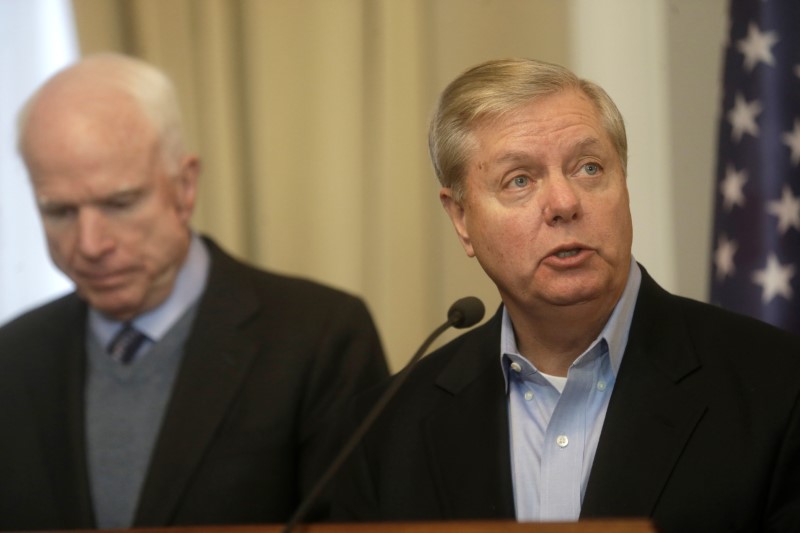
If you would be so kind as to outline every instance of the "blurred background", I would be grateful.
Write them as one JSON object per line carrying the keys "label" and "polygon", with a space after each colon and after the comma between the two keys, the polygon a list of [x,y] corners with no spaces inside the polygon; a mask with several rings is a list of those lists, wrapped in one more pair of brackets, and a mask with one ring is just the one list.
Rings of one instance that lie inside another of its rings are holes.
{"label": "blurred background", "polygon": [[[619,106],[627,122],[630,148],[629,181],[634,222],[634,255],[667,290],[708,301],[717,135],[728,5],[726,0],[77,0],[1,0],[0,36],[3,42],[3,86],[23,85],[18,94],[0,93],[3,149],[0,183],[0,295],[0,323],[70,286],[51,270],[21,164],[15,158],[13,120],[19,103],[49,72],[80,54],[112,50],[138,56],[164,69],[177,85],[191,145],[202,157],[201,193],[193,225],[236,255],[262,267],[321,281],[363,296],[374,315],[394,369],[401,367],[432,328],[444,321],[450,303],[461,296],[474,295],[484,300],[489,316],[500,302],[495,289],[474,260],[466,257],[438,200],[438,185],[427,156],[426,126],[438,93],[457,73],[490,58],[525,56],[560,63],[603,86]],[[60,28],[30,22],[56,15],[69,22]],[[22,65],[42,65],[38,74],[22,75]],[[39,6],[40,14],[22,14],[23,4]]]}

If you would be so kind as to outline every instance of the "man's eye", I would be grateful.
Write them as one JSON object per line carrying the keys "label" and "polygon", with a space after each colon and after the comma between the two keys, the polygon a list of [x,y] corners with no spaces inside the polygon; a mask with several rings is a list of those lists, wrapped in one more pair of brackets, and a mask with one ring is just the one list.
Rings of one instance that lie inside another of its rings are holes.
{"label": "man's eye", "polygon": [[122,196],[111,198],[104,202],[104,208],[111,210],[123,210],[131,208],[137,201],[139,195],[122,195]]}
{"label": "man's eye", "polygon": [[522,176],[517,176],[513,178],[512,182],[514,186],[519,187],[525,187],[529,182],[529,177],[525,176],[520,175]]}
{"label": "man's eye", "polygon": [[48,206],[42,208],[41,211],[43,216],[50,219],[64,219],[75,214],[76,210],[75,208],[67,206]]}
{"label": "man's eye", "polygon": [[599,173],[601,169],[600,165],[596,163],[587,163],[582,166],[588,175],[593,176]]}

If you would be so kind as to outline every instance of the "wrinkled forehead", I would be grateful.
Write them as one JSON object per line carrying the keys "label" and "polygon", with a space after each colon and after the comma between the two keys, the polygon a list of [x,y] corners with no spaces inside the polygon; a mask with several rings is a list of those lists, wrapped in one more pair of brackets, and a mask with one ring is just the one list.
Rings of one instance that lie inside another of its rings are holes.
{"label": "wrinkled forehead", "polygon": [[468,129],[476,129],[484,127],[488,124],[512,120],[522,112],[534,111],[538,114],[544,116],[556,116],[560,114],[568,107],[580,106],[600,120],[601,111],[597,105],[587,94],[577,87],[568,87],[566,88],[530,95],[523,98],[503,99],[483,105],[477,106],[473,111],[472,116],[466,120]]}
{"label": "wrinkled forehead", "polygon": [[74,152],[75,156],[91,151],[98,152],[104,150],[113,151],[125,148],[134,151],[145,150],[155,142],[155,130],[132,97],[117,89],[103,84],[93,85],[70,83],[45,87],[29,104],[26,117],[20,128],[20,146],[27,161],[49,151]]}

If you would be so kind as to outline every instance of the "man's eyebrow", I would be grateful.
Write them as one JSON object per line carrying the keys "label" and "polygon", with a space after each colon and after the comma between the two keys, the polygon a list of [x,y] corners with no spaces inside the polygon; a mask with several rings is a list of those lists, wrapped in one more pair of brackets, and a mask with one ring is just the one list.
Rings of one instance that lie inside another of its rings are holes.
{"label": "man's eyebrow", "polygon": [[36,205],[40,208],[59,208],[79,206],[83,203],[90,204],[100,204],[117,201],[121,199],[130,199],[135,198],[144,194],[144,187],[136,186],[132,187],[128,187],[114,191],[104,196],[83,202],[79,201],[53,199],[47,196],[36,196]]}
{"label": "man's eyebrow", "polygon": [[56,209],[68,207],[72,207],[74,205],[72,202],[56,200],[46,197],[36,197],[36,204],[38,208],[43,210]]}
{"label": "man's eyebrow", "polygon": [[144,189],[143,187],[127,187],[122,189],[115,191],[100,199],[100,201],[109,200],[113,200],[121,198],[134,197],[143,193]]}
{"label": "man's eyebrow", "polygon": [[585,137],[577,142],[574,146],[574,151],[578,152],[593,148],[602,147],[602,141],[596,137]]}
{"label": "man's eyebrow", "polygon": [[504,153],[499,157],[495,159],[492,163],[496,164],[507,163],[514,163],[532,158],[530,154],[524,151],[512,151]]}

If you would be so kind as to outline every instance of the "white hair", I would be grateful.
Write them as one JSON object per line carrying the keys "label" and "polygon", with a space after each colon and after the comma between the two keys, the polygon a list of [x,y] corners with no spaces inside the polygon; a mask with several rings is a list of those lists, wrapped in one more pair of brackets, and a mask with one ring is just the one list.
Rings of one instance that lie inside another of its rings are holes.
{"label": "white hair", "polygon": [[143,114],[156,130],[163,161],[168,172],[173,172],[177,170],[186,151],[182,120],[178,101],[173,83],[162,71],[142,60],[116,53],[102,53],[89,56],[57,73],[41,86],[25,103],[18,114],[17,121],[18,144],[21,149],[23,133],[28,121],[30,111],[42,91],[60,77],[80,76],[85,73],[90,74],[100,83],[131,97]]}

